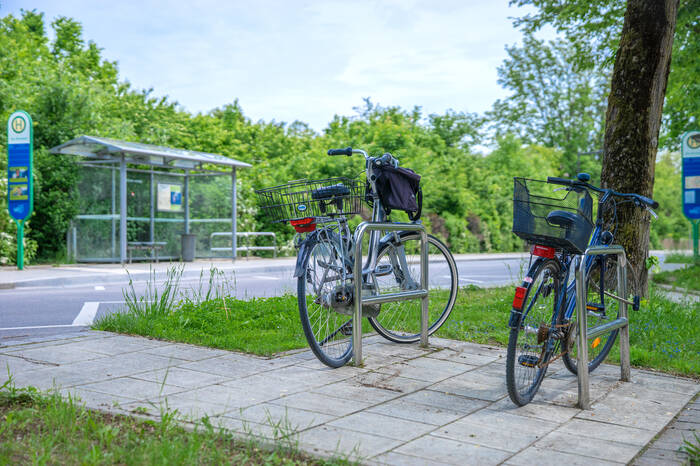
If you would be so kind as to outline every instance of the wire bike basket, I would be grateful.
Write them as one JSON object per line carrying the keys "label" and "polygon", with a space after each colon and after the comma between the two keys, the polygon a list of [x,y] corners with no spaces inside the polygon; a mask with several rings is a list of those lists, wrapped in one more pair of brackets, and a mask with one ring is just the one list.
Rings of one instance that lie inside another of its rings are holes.
{"label": "wire bike basket", "polygon": [[365,195],[365,184],[359,180],[345,177],[336,177],[327,179],[291,181],[286,184],[264,189],[256,190],[262,212],[271,220],[276,223],[316,217],[329,217],[359,214]]}
{"label": "wire bike basket", "polygon": [[544,181],[515,177],[514,182],[513,207],[513,233],[528,242],[552,247],[576,254],[582,254],[586,250],[593,227],[592,216],[592,199],[587,190],[564,190],[553,193],[553,185]]}

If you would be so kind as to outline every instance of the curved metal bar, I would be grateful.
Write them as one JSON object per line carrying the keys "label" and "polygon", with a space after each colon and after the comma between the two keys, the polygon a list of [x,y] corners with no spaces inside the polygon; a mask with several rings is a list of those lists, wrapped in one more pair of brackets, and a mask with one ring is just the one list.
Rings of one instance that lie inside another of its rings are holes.
{"label": "curved metal bar", "polygon": [[[618,244],[609,246],[591,246],[585,252],[584,256],[577,257],[575,266],[576,280],[576,307],[578,315],[577,361],[578,383],[578,406],[582,409],[590,409],[589,373],[588,368],[588,339],[619,327],[621,380],[630,381],[630,361],[629,328],[627,293],[626,254],[624,248]],[[585,287],[586,273],[586,262],[583,257],[599,255],[613,255],[617,255],[617,278],[618,286],[617,293],[622,299],[612,296],[619,301],[619,318],[614,321],[592,328],[589,336],[587,326],[586,291]]]}
{"label": "curved metal bar", "polygon": [[362,222],[354,232],[354,305],[353,328],[353,361],[356,366],[362,365],[362,309],[363,305],[362,288],[364,278],[362,272],[362,239],[367,231],[419,231],[421,240],[421,290],[412,290],[379,297],[372,297],[367,300],[375,303],[391,301],[421,298],[421,346],[428,346],[428,340],[428,245],[426,228],[421,224],[413,224],[374,222]]}

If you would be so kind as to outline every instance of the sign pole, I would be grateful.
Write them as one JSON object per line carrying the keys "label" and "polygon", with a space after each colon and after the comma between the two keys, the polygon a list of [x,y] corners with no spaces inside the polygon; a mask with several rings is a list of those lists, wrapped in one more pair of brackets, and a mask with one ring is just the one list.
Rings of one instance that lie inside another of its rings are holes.
{"label": "sign pole", "polygon": [[15,220],[17,226],[17,266],[19,270],[23,270],[24,262],[24,229],[25,223],[32,213],[33,209],[33,129],[32,120],[27,112],[20,110],[10,114],[7,125],[8,143],[7,147],[8,155],[7,173],[8,177],[8,190],[7,194],[9,215]]}
{"label": "sign pole", "polygon": [[23,264],[24,252],[23,248],[24,228],[24,220],[15,220],[17,227],[17,266],[19,270],[23,270]]}
{"label": "sign pole", "polygon": [[692,222],[692,228],[693,254],[696,261],[700,258],[699,252],[699,248],[700,226],[700,221],[696,220]]}

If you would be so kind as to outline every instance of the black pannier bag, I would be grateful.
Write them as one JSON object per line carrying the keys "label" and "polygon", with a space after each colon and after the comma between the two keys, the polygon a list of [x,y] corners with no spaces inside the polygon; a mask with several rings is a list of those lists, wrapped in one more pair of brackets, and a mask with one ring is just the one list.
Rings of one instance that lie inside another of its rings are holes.
{"label": "black pannier bag", "polygon": [[374,170],[377,176],[376,183],[378,194],[385,209],[388,214],[393,209],[406,211],[411,221],[420,219],[422,204],[422,194],[420,186],[420,182],[421,176],[417,174],[412,170],[401,167],[395,167],[386,165]]}

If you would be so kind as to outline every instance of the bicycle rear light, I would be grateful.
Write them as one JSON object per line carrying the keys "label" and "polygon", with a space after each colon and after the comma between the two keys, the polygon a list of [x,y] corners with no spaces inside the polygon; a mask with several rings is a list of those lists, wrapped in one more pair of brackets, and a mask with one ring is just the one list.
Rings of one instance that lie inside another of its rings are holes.
{"label": "bicycle rear light", "polygon": [[307,232],[311,232],[315,230],[316,226],[315,220],[314,216],[296,220],[291,220],[290,223],[295,229],[299,233]]}
{"label": "bicycle rear light", "polygon": [[552,247],[545,246],[539,245],[534,245],[531,251],[532,255],[545,258],[552,259],[555,257],[555,253],[556,249]]}
{"label": "bicycle rear light", "polygon": [[516,287],[515,295],[513,301],[513,308],[517,310],[522,310],[523,303],[526,295],[527,289],[526,287]]}

